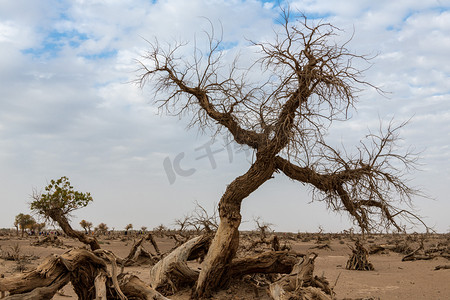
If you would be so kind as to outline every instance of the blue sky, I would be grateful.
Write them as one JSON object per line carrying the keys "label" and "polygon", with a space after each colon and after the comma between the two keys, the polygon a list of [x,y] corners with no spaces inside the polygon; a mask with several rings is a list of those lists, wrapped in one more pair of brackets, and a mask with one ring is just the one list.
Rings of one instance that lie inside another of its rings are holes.
{"label": "blue sky", "polygon": [[[248,45],[248,39],[259,41],[270,39],[279,13],[274,1],[238,0],[94,1],[19,1],[0,1],[0,199],[3,208],[0,212],[0,227],[11,227],[17,213],[29,213],[28,204],[33,189],[41,189],[51,180],[67,175],[77,190],[91,192],[95,202],[74,214],[73,221],[76,226],[82,218],[97,224],[105,221],[111,228],[122,229],[127,223],[152,228],[162,223],[168,225],[193,209],[195,200],[211,211],[229,182],[248,169],[252,154],[225,142],[221,136],[214,141],[193,129],[186,131],[186,120],[159,114],[149,89],[141,89],[131,82],[136,78],[137,60],[144,53],[148,45],[145,40],[156,38],[163,42],[191,41],[209,27],[207,17],[218,29],[222,23],[225,47],[232,52]],[[371,68],[365,73],[366,79],[388,92],[385,97],[372,90],[364,91],[350,122],[336,124],[330,133],[335,142],[353,146],[370,130],[377,130],[380,120],[412,121],[402,132],[402,148],[411,145],[422,152],[421,171],[411,174],[412,184],[421,187],[432,199],[415,198],[416,209],[428,224],[443,233],[450,230],[448,215],[450,205],[450,1],[330,1],[303,0],[289,3],[312,17],[319,17],[343,29],[341,39],[355,35],[348,47],[357,53],[376,55]],[[338,215],[327,211],[323,203],[310,203],[311,196],[304,187],[278,175],[243,202],[243,229],[254,228],[253,218],[258,217],[276,225],[274,229],[282,231],[316,231],[320,225],[327,231],[340,231],[352,226],[346,215]],[[205,154],[208,149],[215,154],[212,162]],[[177,158],[182,170],[174,170]]]}

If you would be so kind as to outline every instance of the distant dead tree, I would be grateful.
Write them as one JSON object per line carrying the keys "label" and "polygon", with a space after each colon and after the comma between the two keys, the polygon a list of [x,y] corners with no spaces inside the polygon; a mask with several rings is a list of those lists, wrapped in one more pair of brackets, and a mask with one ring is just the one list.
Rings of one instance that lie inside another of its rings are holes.
{"label": "distant dead tree", "polygon": [[266,222],[261,219],[261,217],[258,217],[254,218],[254,223],[255,221],[257,228],[257,232],[258,230],[260,234],[262,239],[264,239],[267,237],[267,233],[272,231],[272,228],[273,224]]}
{"label": "distant dead tree", "polygon": [[287,9],[282,11],[279,25],[274,30],[274,38],[265,42],[251,42],[250,50],[255,50],[258,56],[249,67],[242,64],[238,57],[231,61],[222,42],[222,36],[215,33],[213,26],[205,33],[208,41],[206,49],[201,49],[196,41],[191,56],[183,55],[188,43],[161,44],[159,40],[149,41],[149,49],[139,62],[141,67],[138,82],[142,88],[146,83],[153,87],[156,102],[162,112],[178,116],[192,115],[190,127],[196,126],[201,130],[210,130],[215,134],[225,132],[237,143],[253,150],[254,158],[248,170],[228,184],[219,202],[220,224],[203,263],[192,298],[205,298],[223,282],[239,245],[240,212],[242,201],[267,181],[280,173],[311,188],[314,199],[322,201],[333,211],[345,211],[365,231],[401,226],[399,220],[403,217],[411,221],[416,216],[402,204],[410,204],[411,196],[421,193],[409,186],[405,177],[415,166],[417,155],[410,149],[401,150],[398,146],[399,132],[406,123],[395,126],[392,120],[387,127],[380,126],[379,132],[369,132],[353,152],[330,145],[325,138],[329,128],[336,121],[346,121],[356,102],[359,92],[368,87],[378,89],[363,79],[361,65],[370,61],[369,57],[356,54],[347,49],[348,42],[339,43],[336,37],[339,30],[333,25],[321,22],[316,23],[309,21],[303,14],[295,15]]}
{"label": "distant dead tree", "polygon": [[158,225],[157,227],[153,228],[153,231],[157,236],[162,237],[170,230],[164,225],[162,224]]}
{"label": "distant dead tree", "polygon": [[197,202],[195,202],[195,209],[190,213],[185,215],[181,218],[175,219],[174,223],[176,227],[173,232],[165,232],[168,236],[175,240],[176,247],[186,242],[190,239],[195,235],[205,234],[208,235],[215,233],[219,225],[217,213],[215,208],[212,213],[208,213],[208,211],[201,205]]}
{"label": "distant dead tree", "polygon": [[212,233],[216,231],[219,225],[218,217],[217,213],[217,209],[214,209],[212,213],[208,213],[208,211],[201,205],[197,202],[195,202],[195,208],[192,213],[187,216],[187,226],[195,230],[197,234],[204,232],[205,233]]}

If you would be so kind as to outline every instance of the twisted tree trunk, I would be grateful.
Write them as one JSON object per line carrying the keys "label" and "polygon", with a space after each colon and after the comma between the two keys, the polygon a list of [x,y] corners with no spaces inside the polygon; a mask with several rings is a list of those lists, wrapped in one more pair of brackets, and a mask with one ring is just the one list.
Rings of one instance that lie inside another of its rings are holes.
{"label": "twisted tree trunk", "polygon": [[239,243],[239,233],[238,229],[241,222],[241,217],[240,210],[242,201],[272,176],[274,169],[269,160],[257,160],[245,174],[236,178],[227,188],[219,203],[219,208],[220,224],[203,263],[199,276],[196,287],[191,297],[193,299],[202,299],[210,296],[212,291],[218,287],[220,283],[226,281],[224,277],[228,272],[231,261],[235,256]]}
{"label": "twisted tree trunk", "polygon": [[54,221],[57,222],[66,235],[78,240],[83,243],[90,246],[91,250],[94,251],[101,248],[96,238],[94,237],[88,236],[84,234],[74,230],[67,219],[62,210],[57,208],[50,211],[49,214],[50,218]]}

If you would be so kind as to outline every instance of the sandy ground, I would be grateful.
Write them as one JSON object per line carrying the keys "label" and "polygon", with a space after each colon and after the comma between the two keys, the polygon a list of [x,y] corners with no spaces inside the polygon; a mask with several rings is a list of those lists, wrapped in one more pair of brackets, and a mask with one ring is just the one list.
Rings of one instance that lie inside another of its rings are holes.
{"label": "sandy ground", "polygon": [[[297,240],[290,240],[293,250],[303,253],[313,251],[319,254],[316,260],[315,269],[315,275],[324,275],[334,287],[337,299],[359,299],[364,298],[383,299],[450,299],[450,269],[434,270],[436,266],[450,264],[447,259],[440,257],[429,260],[423,260],[408,262],[401,262],[403,255],[389,251],[382,254],[375,254],[370,256],[370,260],[375,267],[375,271],[354,271],[346,270],[345,266],[351,251],[348,245],[353,245],[349,239],[332,239],[330,243],[331,250],[310,250],[318,244],[313,240],[304,242]],[[51,254],[60,254],[68,250],[68,247],[78,247],[82,244],[70,239],[63,239],[64,246],[60,248],[51,246],[46,247],[29,245],[35,238],[0,237],[0,252],[11,251],[14,246],[18,245],[21,254],[36,258],[30,260],[24,265],[26,270],[30,270],[42,262],[44,258]],[[270,299],[263,288],[255,288],[247,284],[234,284],[228,289],[217,294],[213,299]],[[101,239],[101,246],[105,249],[113,251],[118,257],[125,257],[133,244],[133,240],[109,240]],[[17,273],[17,262],[6,260],[0,258],[0,275],[7,277]],[[144,281],[149,282],[149,266],[125,268],[127,272],[135,274]],[[52,299],[78,299],[69,284]],[[171,240],[158,237],[157,242],[162,251],[166,251],[171,248],[173,244]],[[189,300],[189,291],[184,291],[168,298],[176,300]],[[448,237],[442,235],[427,242],[436,244],[440,242],[449,243]],[[385,240],[374,240],[377,244],[385,242]],[[151,245],[146,243],[145,248],[152,250]]]}

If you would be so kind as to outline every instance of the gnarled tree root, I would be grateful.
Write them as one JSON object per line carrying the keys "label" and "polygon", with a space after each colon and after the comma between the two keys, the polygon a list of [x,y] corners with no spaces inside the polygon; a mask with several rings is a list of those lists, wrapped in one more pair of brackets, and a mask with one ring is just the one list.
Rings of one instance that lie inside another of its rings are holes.
{"label": "gnarled tree root", "polygon": [[[269,251],[264,253],[250,257],[240,258],[233,260],[227,273],[222,277],[226,279],[222,282],[221,287],[225,287],[231,279],[241,278],[245,275],[258,273],[267,274],[279,273],[286,274],[290,273],[295,265],[298,261],[298,257],[304,257],[304,255],[298,253],[286,251]],[[192,286],[197,281],[200,271],[189,268],[186,263],[178,262],[173,262],[167,270],[166,275],[168,279],[175,287],[179,288],[185,286]]]}
{"label": "gnarled tree root", "polygon": [[[190,240],[179,247],[155,265],[150,272],[150,281],[153,288],[165,293],[174,293],[184,287],[189,286],[193,286],[198,279],[199,275],[199,271],[193,269],[188,266],[187,261],[197,258],[202,253],[207,251],[211,238],[210,236],[200,236]],[[221,288],[226,286],[230,279],[242,277],[247,274],[262,273],[266,274],[275,273],[287,274],[291,272],[299,257],[303,257],[306,255],[288,251],[270,251],[254,256],[234,259],[231,263],[227,271],[222,278]]]}
{"label": "gnarled tree root", "polygon": [[[39,266],[35,270],[25,273],[6,278],[0,278],[0,293],[10,292],[6,299],[21,299],[34,300],[51,299],[56,293],[60,289],[69,282],[71,282],[79,299],[84,299],[88,300],[95,299],[126,299],[126,297],[135,297],[132,299],[167,299],[137,278],[130,277],[122,274],[118,281],[116,259],[113,254],[105,250],[97,250],[93,252],[85,249],[72,249],[59,256],[54,255],[50,256]],[[108,271],[108,260],[111,265],[111,272]]]}
{"label": "gnarled tree root", "polygon": [[4,300],[39,300],[37,299],[43,300],[52,299],[56,292],[64,286],[69,282],[69,274],[67,274],[58,278],[52,283],[48,286],[39,287],[34,289],[31,291],[23,293],[10,295],[5,298],[1,298]]}

